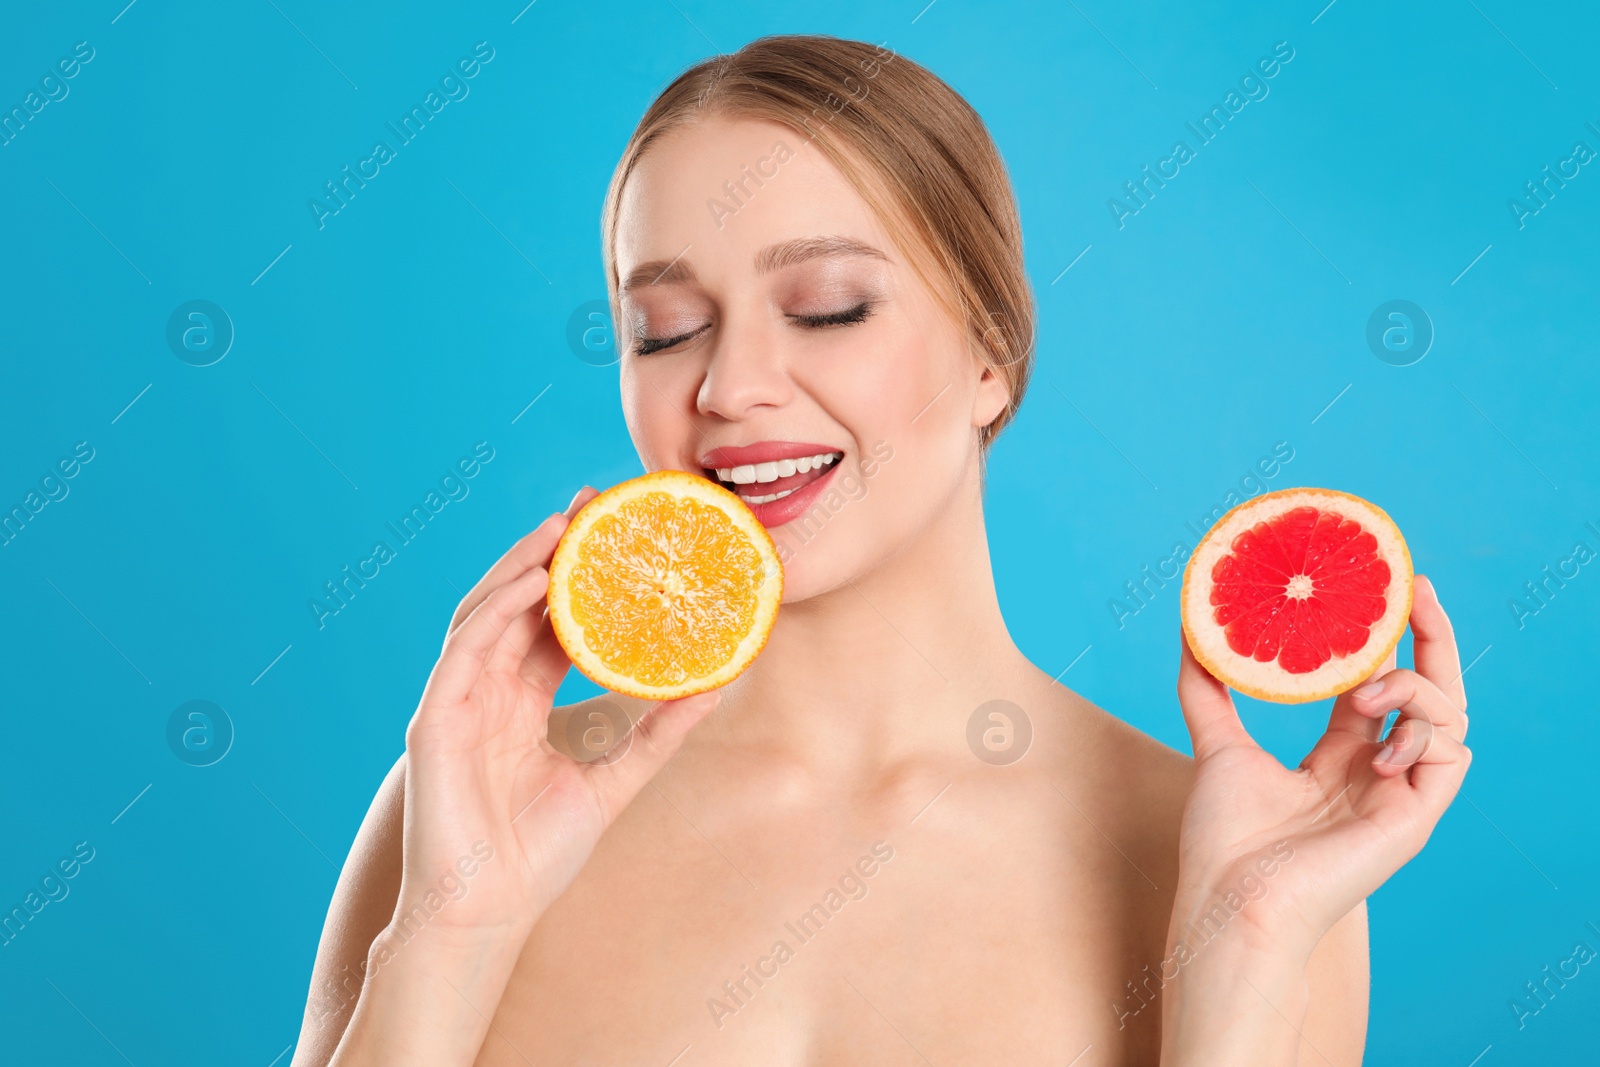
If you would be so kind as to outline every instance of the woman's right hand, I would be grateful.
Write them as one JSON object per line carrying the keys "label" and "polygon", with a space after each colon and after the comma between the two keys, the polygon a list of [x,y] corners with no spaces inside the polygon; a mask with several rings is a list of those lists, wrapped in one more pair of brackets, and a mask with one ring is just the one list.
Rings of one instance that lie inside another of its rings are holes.
{"label": "woman's right hand", "polygon": [[[461,602],[406,736],[407,762],[402,884],[389,937],[417,907],[443,933],[513,940],[519,948],[539,916],[574,880],[606,828],[678,748],[689,729],[717,704],[716,691],[652,706],[615,750],[622,758],[583,763],[557,751],[546,739],[555,691],[571,663],[553,633],[545,607],[550,557],[568,522],[597,492],[584,486],[563,514],[554,514],[507,552]],[[425,907],[430,890],[445,899],[443,906]],[[466,892],[455,900],[447,890],[465,883]]]}
{"label": "woman's right hand", "polygon": [[467,1065],[475,1062],[518,957],[536,921],[575,879],[606,828],[679,747],[688,730],[717,704],[716,691],[652,706],[608,755],[588,764],[561,754],[546,739],[555,690],[571,664],[551,629],[544,603],[551,555],[568,522],[597,493],[585,486],[563,514],[553,515],[509,550],[462,601],[407,732],[401,884],[394,914],[369,949],[359,997],[329,1067],[394,1067],[398,1064]]}

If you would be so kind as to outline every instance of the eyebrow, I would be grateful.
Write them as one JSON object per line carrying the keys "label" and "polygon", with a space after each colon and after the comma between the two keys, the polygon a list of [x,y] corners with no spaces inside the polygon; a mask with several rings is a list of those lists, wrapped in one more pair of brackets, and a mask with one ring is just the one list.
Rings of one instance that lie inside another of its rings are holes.
{"label": "eyebrow", "polygon": [[[795,239],[771,245],[761,250],[755,258],[756,273],[765,274],[816,259],[858,256],[888,261],[888,256],[873,246],[851,238],[830,235]],[[695,277],[694,271],[683,259],[688,247],[673,260],[656,260],[641,264],[629,272],[621,287],[624,292],[655,285],[664,285],[692,281]]]}

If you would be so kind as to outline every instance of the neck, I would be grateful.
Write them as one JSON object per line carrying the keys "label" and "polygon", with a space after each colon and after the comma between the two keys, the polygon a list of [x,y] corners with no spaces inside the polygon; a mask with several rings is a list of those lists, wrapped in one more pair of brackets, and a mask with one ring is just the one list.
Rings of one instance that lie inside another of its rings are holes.
{"label": "neck", "polygon": [[727,689],[715,719],[717,740],[728,745],[780,751],[816,777],[847,780],[903,761],[965,752],[965,721],[986,700],[1008,696],[1025,661],[1005,628],[994,585],[975,466],[935,521],[893,557],[823,593],[783,607],[768,643],[754,666]]}

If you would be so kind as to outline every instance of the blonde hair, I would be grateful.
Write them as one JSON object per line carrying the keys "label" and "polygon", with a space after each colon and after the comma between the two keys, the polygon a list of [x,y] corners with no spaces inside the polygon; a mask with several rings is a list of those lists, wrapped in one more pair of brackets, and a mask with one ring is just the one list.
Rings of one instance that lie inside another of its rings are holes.
{"label": "blonde hair", "polygon": [[934,73],[904,57],[868,43],[821,35],[783,35],[758,38],[735,52],[704,59],[678,76],[650,105],[629,140],[611,180],[602,215],[603,258],[614,309],[620,283],[613,249],[621,191],[639,159],[654,141],[670,131],[713,116],[765,119],[788,127],[817,145],[893,230],[908,231],[914,267],[956,320],[965,323],[979,357],[1006,381],[1009,397],[1005,407],[979,434],[983,454],[1019,408],[1032,371],[1035,328],[1033,293],[1024,265],[1020,222],[1006,168],[982,120],[965,100]]}

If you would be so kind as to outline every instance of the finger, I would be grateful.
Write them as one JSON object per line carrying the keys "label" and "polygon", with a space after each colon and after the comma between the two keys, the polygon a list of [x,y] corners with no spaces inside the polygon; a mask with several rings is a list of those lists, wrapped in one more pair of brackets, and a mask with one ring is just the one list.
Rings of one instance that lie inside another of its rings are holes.
{"label": "finger", "polygon": [[[571,667],[571,660],[557,638],[549,617],[548,607],[536,605],[528,614],[532,635],[525,648],[517,669],[525,682],[553,698],[561,682]],[[587,485],[580,492],[569,507],[568,521],[599,493]]]}
{"label": "finger", "polygon": [[517,541],[489,569],[462,599],[454,612],[447,633],[447,640],[470,614],[493,590],[502,586],[534,567],[546,565],[565,525],[565,517],[558,513],[549,516],[532,531]]}
{"label": "finger", "polygon": [[630,733],[601,759],[587,765],[587,770],[604,805],[608,820],[615,817],[678,750],[690,730],[715,708],[720,699],[720,690],[712,690],[681,699],[656,703],[635,723]]}
{"label": "finger", "polygon": [[[1396,724],[1372,758],[1373,769],[1382,777],[1394,777],[1403,774],[1414,765],[1425,760],[1440,739],[1449,737],[1447,733],[1437,729],[1425,719],[1405,719]],[[1442,744],[1437,747],[1443,751]]]}
{"label": "finger", "polygon": [[[518,668],[525,682],[549,694],[553,697],[561,681],[571,667],[570,659],[558,640],[549,618],[549,612],[546,608],[534,625],[535,631],[529,647],[523,656]],[[533,612],[527,613],[530,620]]]}
{"label": "finger", "polygon": [[[548,621],[548,585],[545,594],[510,619],[485,664],[484,670],[519,675],[527,683],[553,698],[568,663],[560,649]],[[554,646],[556,653],[552,660],[545,646]],[[548,567],[540,566],[533,569],[548,574]],[[541,668],[534,660],[550,660]]]}
{"label": "finger", "polygon": [[1414,582],[1415,590],[1410,618],[1414,642],[1413,656],[1416,670],[1441,690],[1459,711],[1465,713],[1467,702],[1460,659],[1452,625],[1439,600],[1431,579],[1418,574]]}
{"label": "finger", "polygon": [[1472,759],[1472,751],[1460,741],[1436,731],[1435,739],[1425,756],[1411,766],[1411,785],[1435,822],[1458,794]]}
{"label": "finger", "polygon": [[1466,717],[1433,682],[1414,671],[1398,669],[1353,691],[1351,697],[1354,705],[1366,714],[1384,717],[1393,709],[1401,712],[1396,726],[1408,719],[1420,719],[1443,730],[1458,741],[1464,740]]}
{"label": "finger", "polygon": [[[541,694],[553,699],[569,664],[548,623],[548,612],[544,606],[548,589],[537,601],[511,619],[488,658],[484,669],[491,672],[515,674]],[[546,646],[553,646],[557,653],[552,659],[545,650]]]}
{"label": "finger", "polygon": [[1230,745],[1240,744],[1255,747],[1255,743],[1241,722],[1227,687],[1208,672],[1196,659],[1180,627],[1181,649],[1177,691],[1183,715],[1191,737],[1194,756],[1197,760]]}
{"label": "finger", "polygon": [[453,703],[464,699],[471,691],[485,667],[515,621],[544,596],[548,587],[548,572],[542,567],[537,567],[491,592],[467,617],[450,637],[428,683],[428,695],[431,700]]}
{"label": "finger", "polygon": [[1428,823],[1430,828],[1457,794],[1471,761],[1471,750],[1442,729],[1435,729],[1423,720],[1408,720],[1393,730],[1387,743],[1374,757],[1373,768],[1380,777],[1391,778],[1410,773],[1410,781],[1431,817]]}
{"label": "finger", "polygon": [[599,493],[591,487],[584,486],[574,497],[564,512],[550,515],[536,528],[513,545],[486,573],[461,601],[452,618],[447,636],[455,631],[466,617],[493,591],[533,568],[547,566],[559,539],[567,524],[586,503]]}
{"label": "finger", "polygon": [[[1363,703],[1355,701],[1352,695],[1358,686],[1341,694],[1335,699],[1327,727],[1326,733],[1344,732],[1353,734],[1366,741],[1377,742],[1382,736],[1387,712],[1369,712]],[[1364,685],[1382,677],[1395,669],[1397,658],[1395,650],[1391,650],[1382,665],[1362,681]]]}

